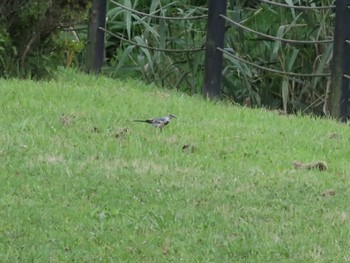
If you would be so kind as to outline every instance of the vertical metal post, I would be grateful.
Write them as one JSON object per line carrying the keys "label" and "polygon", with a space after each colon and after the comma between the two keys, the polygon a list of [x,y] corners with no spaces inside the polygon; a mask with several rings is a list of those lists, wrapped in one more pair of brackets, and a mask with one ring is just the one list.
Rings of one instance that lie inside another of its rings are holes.
{"label": "vertical metal post", "polygon": [[97,73],[101,70],[105,57],[105,51],[104,47],[105,37],[104,31],[97,29],[100,27],[105,28],[106,19],[106,15],[107,1],[105,0],[93,0],[91,8],[89,14],[88,39],[87,46],[86,69],[89,72],[93,72]]}
{"label": "vertical metal post", "polygon": [[225,27],[225,20],[218,15],[222,14],[225,15],[227,6],[227,0],[208,0],[208,20],[207,25],[206,48],[205,54],[204,77],[204,86],[202,92],[203,96],[213,98],[220,98],[221,94],[221,80],[222,72],[223,56],[222,52],[218,51],[217,47],[223,48],[224,43]]}
{"label": "vertical metal post", "polygon": [[332,69],[332,81],[330,97],[329,99],[330,111],[332,117],[339,118],[342,122],[346,122],[348,118],[348,110],[350,82],[348,78],[344,77],[344,74],[350,75],[350,42],[349,44],[350,36],[350,0],[337,0],[336,2],[335,15],[334,38]]}

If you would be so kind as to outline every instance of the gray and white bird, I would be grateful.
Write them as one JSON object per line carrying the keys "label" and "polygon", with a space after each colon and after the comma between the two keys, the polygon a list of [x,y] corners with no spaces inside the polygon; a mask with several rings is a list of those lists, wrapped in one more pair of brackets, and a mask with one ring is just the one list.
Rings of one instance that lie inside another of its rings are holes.
{"label": "gray and white bird", "polygon": [[164,117],[155,118],[151,119],[143,120],[134,120],[134,122],[144,122],[150,124],[155,127],[158,128],[162,129],[162,128],[170,123],[171,119],[175,118],[177,117],[172,114],[170,114]]}

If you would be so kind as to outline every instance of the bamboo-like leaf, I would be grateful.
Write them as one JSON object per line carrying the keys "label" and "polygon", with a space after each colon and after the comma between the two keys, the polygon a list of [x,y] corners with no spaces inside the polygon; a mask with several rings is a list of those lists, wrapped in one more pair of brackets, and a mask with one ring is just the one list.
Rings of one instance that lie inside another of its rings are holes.
{"label": "bamboo-like leaf", "polygon": [[[326,70],[325,70],[328,66],[329,61],[330,61],[332,56],[333,46],[331,43],[330,45],[328,45],[326,49],[322,55],[321,59],[317,66],[315,74],[318,74],[325,73]],[[320,80],[320,77],[314,77],[312,81],[312,89],[315,90]]]}
{"label": "bamboo-like leaf", "polygon": [[285,2],[292,8],[290,8],[293,18],[295,18],[295,9],[293,7],[294,5],[293,0],[285,0]]}
{"label": "bamboo-like leaf", "polygon": [[[142,51],[145,55],[147,59],[147,64],[150,69],[152,73],[153,75],[154,73],[154,68],[153,63],[154,65],[153,60],[151,54],[149,50],[145,48],[141,48]],[[139,45],[146,45],[146,44],[142,38],[138,36],[137,37],[136,35],[135,40]]]}
{"label": "bamboo-like leaf", "polygon": [[193,62],[191,66],[193,76],[194,75],[199,71],[199,68],[201,64],[204,59],[203,54],[199,52],[197,52],[193,54]]}
{"label": "bamboo-like leaf", "polygon": [[109,19],[110,22],[111,20],[111,22],[115,20],[117,20],[117,18],[120,14],[124,12],[124,10],[123,9],[119,7],[114,7],[116,8],[112,8],[107,11],[106,15]]}
{"label": "bamboo-like leaf", "polygon": [[239,73],[243,73],[245,75],[249,78],[252,78],[252,73],[248,66],[244,63],[243,64],[239,61],[236,59],[230,56],[224,54],[224,57],[228,60],[238,68]]}
{"label": "bamboo-like leaf", "polygon": [[156,29],[151,26],[153,25],[145,21],[137,15],[136,14],[132,14],[132,17],[138,22],[134,22],[135,25],[140,24],[145,27],[144,31],[146,31],[152,33],[152,34],[155,38],[156,39],[160,38],[159,37],[159,34]]}
{"label": "bamboo-like leaf", "polygon": [[293,50],[292,54],[289,59],[286,69],[286,70],[290,72],[291,71],[292,71],[294,63],[296,59],[298,54],[299,54],[299,49],[293,48]]}
{"label": "bamboo-like leaf", "polygon": [[[279,50],[281,47],[281,41],[275,41],[272,53],[270,59],[271,62],[274,62],[278,56]],[[283,25],[281,25],[278,29],[276,37],[281,38],[283,37],[285,30],[286,27]]]}
{"label": "bamboo-like leaf", "polygon": [[224,57],[237,67],[237,70],[243,80],[243,84],[242,85],[244,88],[249,94],[249,95],[254,101],[257,105],[261,105],[261,98],[258,92],[255,91],[252,86],[251,83],[253,76],[253,74],[249,67],[244,63],[241,63],[236,59],[230,56],[224,55]]}
{"label": "bamboo-like leaf", "polygon": [[300,18],[303,14],[304,13],[300,13],[296,16],[295,16],[291,23],[289,23],[289,24],[286,28],[286,32],[290,29],[298,24],[299,17]]}
{"label": "bamboo-like leaf", "polygon": [[152,0],[151,3],[151,5],[149,11],[150,14],[155,14],[153,13],[157,12],[157,8],[160,7],[160,0]]}
{"label": "bamboo-like leaf", "polygon": [[283,110],[286,112],[287,112],[288,99],[289,95],[289,85],[288,80],[285,76],[282,83],[281,91],[282,91]]}
{"label": "bamboo-like leaf", "polygon": [[166,37],[167,39],[166,30],[166,23],[164,19],[159,19],[159,44],[161,48],[165,48],[166,46]]}
{"label": "bamboo-like leaf", "polygon": [[[131,39],[131,32],[132,24],[131,15],[131,11],[125,10],[124,15],[125,25],[127,30],[128,38]],[[132,8],[131,1],[129,0],[124,0],[124,5],[129,8]]]}
{"label": "bamboo-like leaf", "polygon": [[117,73],[125,64],[125,62],[129,55],[135,47],[135,46],[131,45],[133,46],[128,46],[127,48],[123,50],[122,56],[120,58],[115,70]]}

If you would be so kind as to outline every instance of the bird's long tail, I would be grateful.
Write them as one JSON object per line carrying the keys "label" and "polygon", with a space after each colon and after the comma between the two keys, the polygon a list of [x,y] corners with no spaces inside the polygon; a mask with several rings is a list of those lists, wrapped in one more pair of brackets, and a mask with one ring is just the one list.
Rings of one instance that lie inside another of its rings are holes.
{"label": "bird's long tail", "polygon": [[139,122],[152,123],[152,121],[150,120],[133,120],[133,122]]}

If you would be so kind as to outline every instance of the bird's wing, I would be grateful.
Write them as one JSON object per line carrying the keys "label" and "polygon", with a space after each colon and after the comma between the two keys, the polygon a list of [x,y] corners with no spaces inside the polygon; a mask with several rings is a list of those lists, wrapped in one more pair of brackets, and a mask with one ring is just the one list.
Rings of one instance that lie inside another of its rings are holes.
{"label": "bird's wing", "polygon": [[145,122],[151,124],[155,127],[162,127],[168,124],[169,124],[171,118],[168,116],[164,117],[162,117],[153,119],[141,120],[133,120],[136,122]]}
{"label": "bird's wing", "polygon": [[165,122],[169,122],[170,120],[170,119],[167,115],[166,117],[162,117],[155,119],[159,122],[164,123]]}

